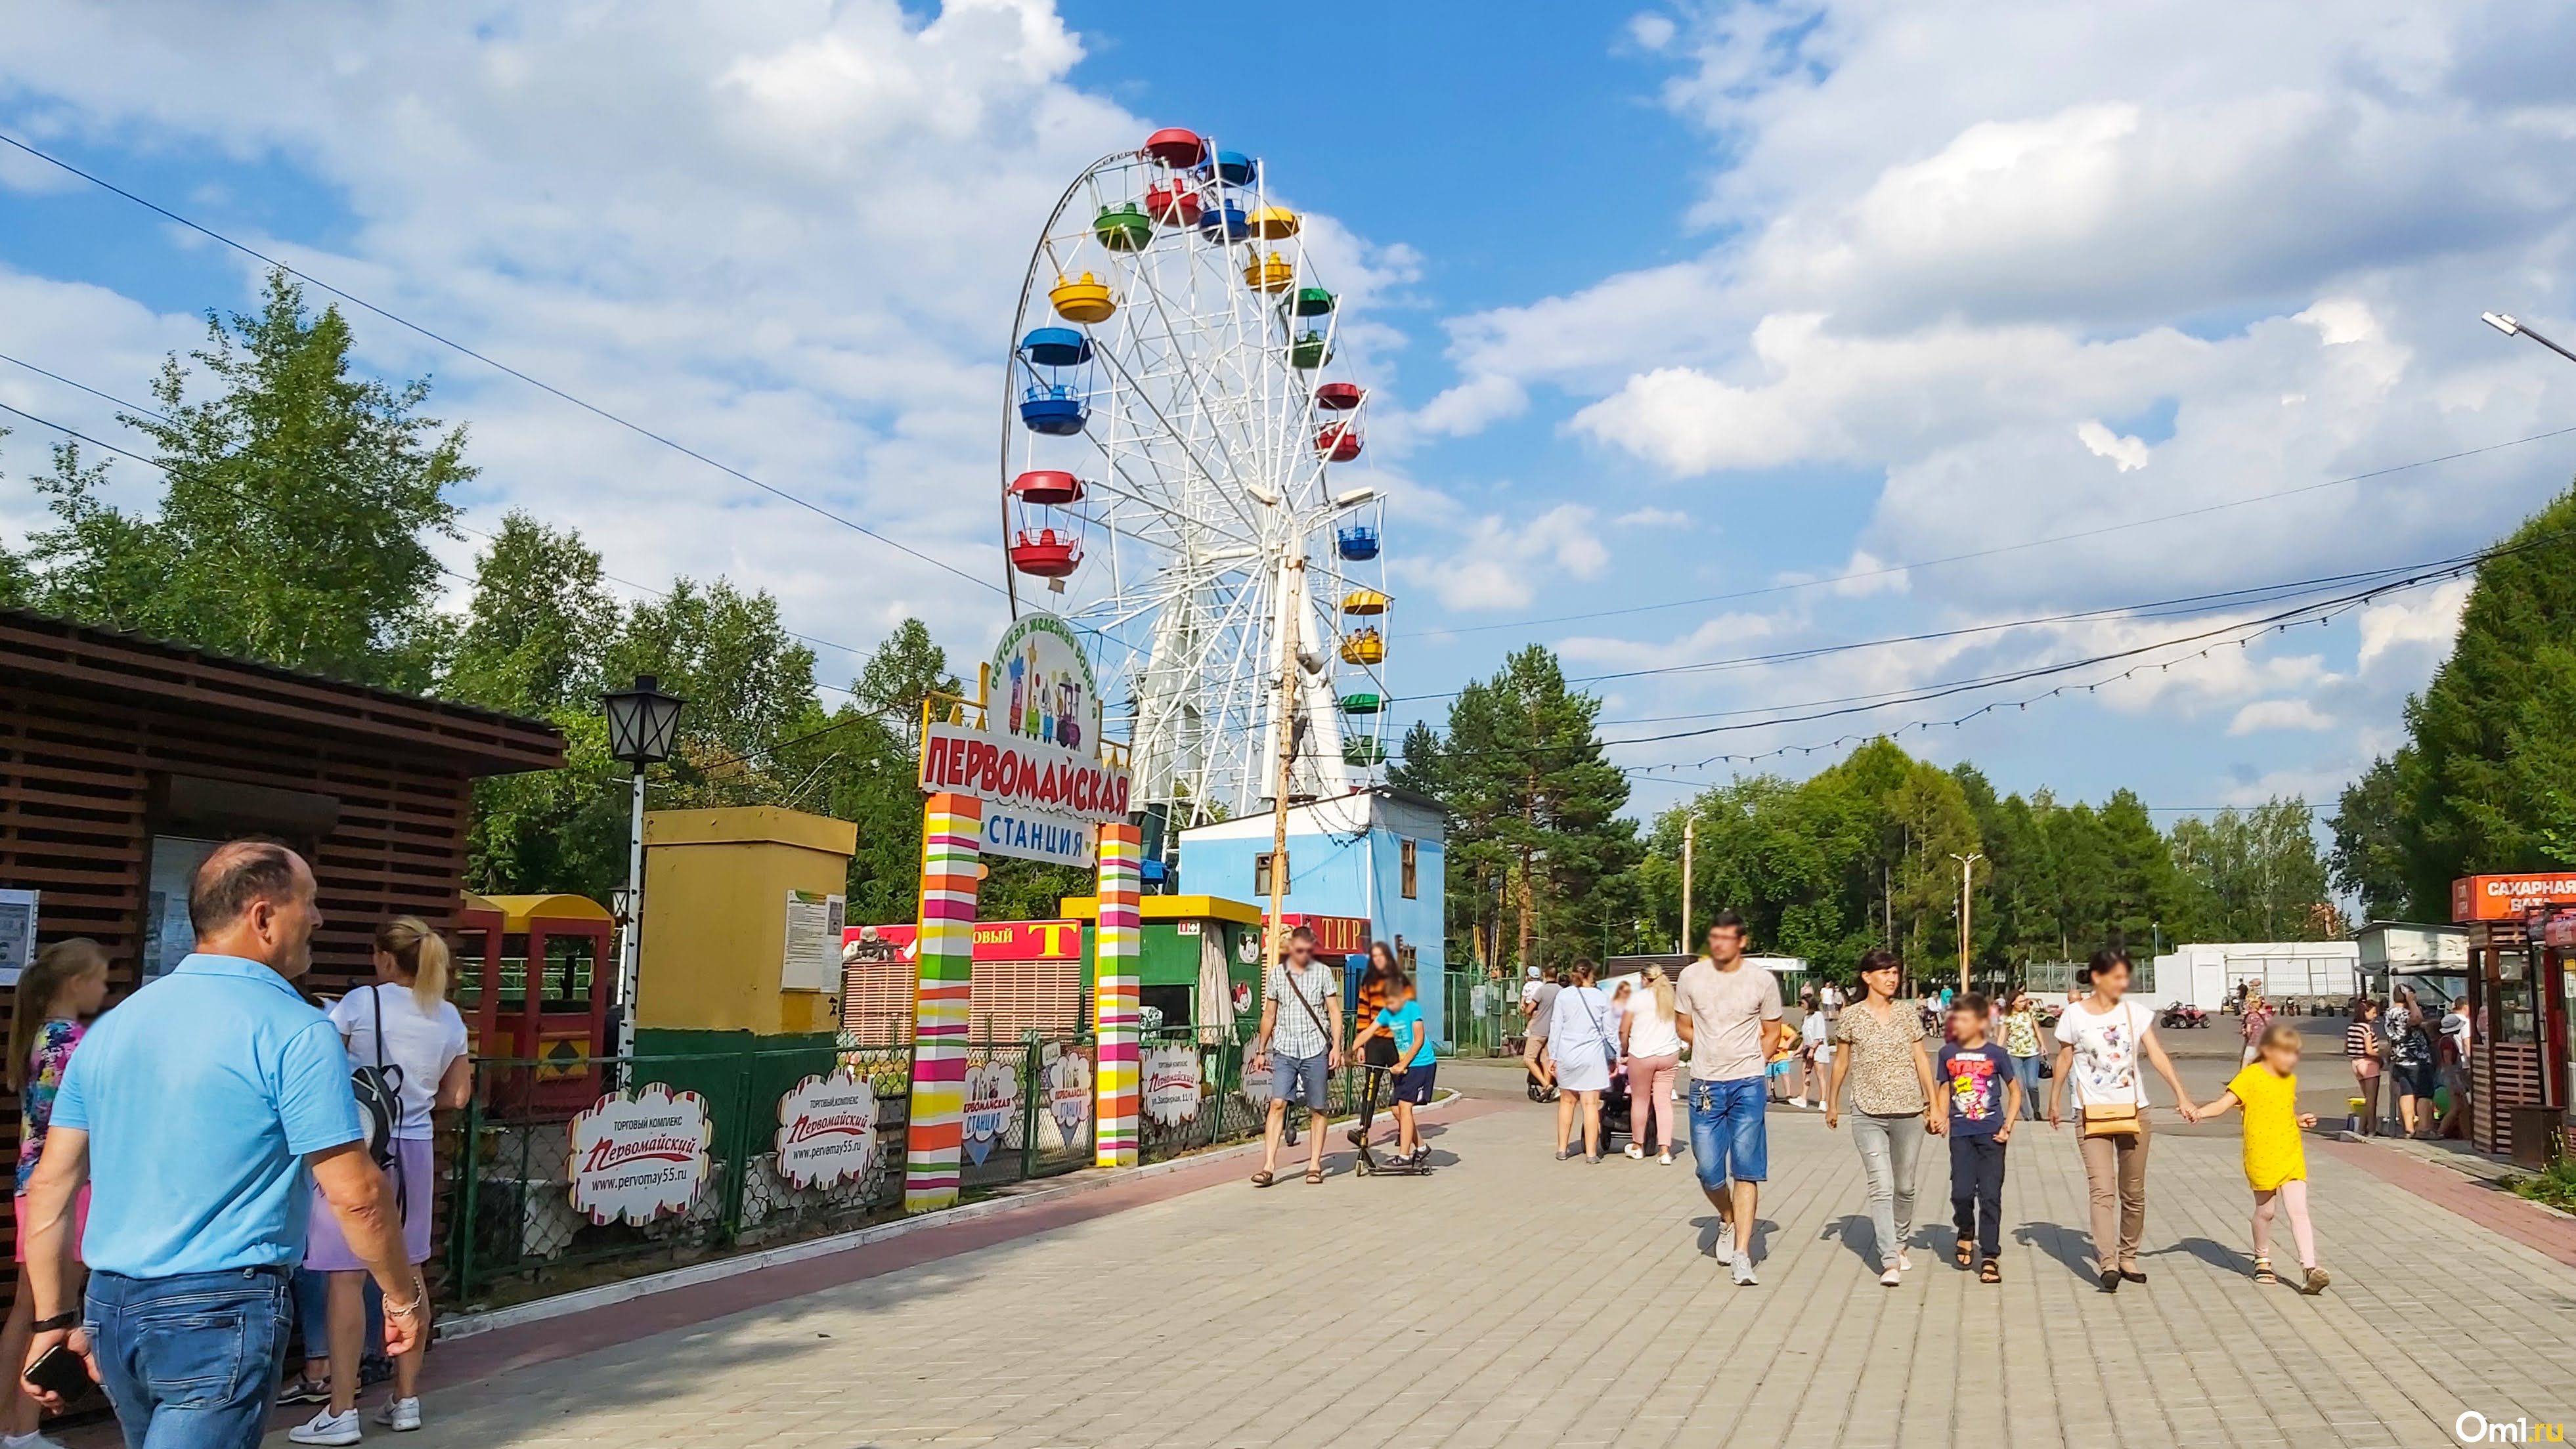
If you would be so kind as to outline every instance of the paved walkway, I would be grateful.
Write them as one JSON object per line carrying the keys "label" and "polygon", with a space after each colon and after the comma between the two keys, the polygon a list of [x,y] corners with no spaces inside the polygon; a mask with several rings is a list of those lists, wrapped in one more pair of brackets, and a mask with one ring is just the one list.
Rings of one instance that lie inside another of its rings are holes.
{"label": "paved walkway", "polygon": [[428,1395],[429,1428],[404,1449],[502,1445],[909,1446],[1672,1444],[1693,1446],[2440,1445],[2463,1409],[2538,1422],[2576,1420],[2576,1272],[2531,1242],[2576,1239],[2575,1224],[2507,1199],[2496,1210],[2532,1214],[2524,1241],[2475,1223],[2376,1173],[2370,1147],[2310,1151],[2324,1255],[2338,1282],[2321,1300],[2249,1283],[2243,1249],[2247,1203],[2232,1137],[2175,1134],[2153,1145],[2146,1283],[2103,1298],[2084,1277],[2085,1188],[2071,1138],[2034,1131],[2013,1146],[2006,1283],[1983,1287],[1946,1264],[1946,1155],[1929,1152],[1916,1269],[1900,1291],[1875,1285],[1854,1150],[1814,1114],[1775,1113],[1760,1287],[1736,1289],[1706,1254],[1714,1227],[1686,1165],[1554,1163],[1545,1154],[1552,1109],[1483,1102],[1438,1137],[1437,1175],[1251,1189],[1237,1177],[1101,1215],[525,1368],[540,1352],[486,1360],[492,1376]]}

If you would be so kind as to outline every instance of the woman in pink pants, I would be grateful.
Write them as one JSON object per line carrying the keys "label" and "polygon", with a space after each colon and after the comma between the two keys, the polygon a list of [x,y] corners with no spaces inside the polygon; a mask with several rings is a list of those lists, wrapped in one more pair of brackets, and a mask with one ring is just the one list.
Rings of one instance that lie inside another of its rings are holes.
{"label": "woman in pink pants", "polygon": [[1675,990],[1663,967],[1649,966],[1644,987],[1632,993],[1619,1029],[1628,1078],[1632,1133],[1627,1156],[1642,1160],[1650,1135],[1655,1135],[1661,1165],[1671,1165],[1674,1128],[1673,1090],[1682,1047],[1676,1021]]}

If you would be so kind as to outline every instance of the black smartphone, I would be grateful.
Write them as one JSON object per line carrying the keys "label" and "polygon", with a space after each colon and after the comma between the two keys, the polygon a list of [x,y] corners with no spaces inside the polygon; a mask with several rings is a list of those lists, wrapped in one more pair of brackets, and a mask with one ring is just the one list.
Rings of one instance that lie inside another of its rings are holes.
{"label": "black smartphone", "polygon": [[81,1396],[93,1383],[84,1358],[58,1342],[25,1370],[24,1378],[28,1384],[68,1402]]}

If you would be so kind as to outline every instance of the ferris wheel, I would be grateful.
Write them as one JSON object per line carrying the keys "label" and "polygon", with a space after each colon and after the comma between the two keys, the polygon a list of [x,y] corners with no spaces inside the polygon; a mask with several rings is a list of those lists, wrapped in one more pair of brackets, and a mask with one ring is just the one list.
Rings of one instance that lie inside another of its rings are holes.
{"label": "ferris wheel", "polygon": [[1314,269],[1299,214],[1271,200],[1262,164],[1185,129],[1166,129],[1085,169],[1063,195],[1034,250],[1014,324],[1003,417],[1002,521],[1013,607],[1045,607],[1086,633],[1115,685],[1104,685],[1107,732],[1128,732],[1136,807],[1170,830],[1246,812],[1276,795],[1282,640],[1296,640],[1291,799],[1338,795],[1375,779],[1387,760],[1382,505],[1369,488],[1335,488],[1330,470],[1361,455],[1366,391],[1329,375],[1339,339],[1340,301]]}

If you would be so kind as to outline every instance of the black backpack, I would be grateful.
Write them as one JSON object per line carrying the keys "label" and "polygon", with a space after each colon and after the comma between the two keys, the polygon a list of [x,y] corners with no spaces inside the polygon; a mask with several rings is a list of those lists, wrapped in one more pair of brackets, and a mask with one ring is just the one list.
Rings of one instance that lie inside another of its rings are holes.
{"label": "black backpack", "polygon": [[385,1062],[381,996],[382,984],[367,987],[374,1012],[374,1064],[352,1068],[351,1079],[361,1119],[361,1143],[370,1158],[381,1170],[400,1173],[393,1138],[402,1116],[401,1094],[404,1078],[402,1067]]}

